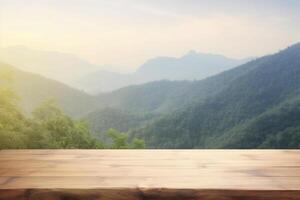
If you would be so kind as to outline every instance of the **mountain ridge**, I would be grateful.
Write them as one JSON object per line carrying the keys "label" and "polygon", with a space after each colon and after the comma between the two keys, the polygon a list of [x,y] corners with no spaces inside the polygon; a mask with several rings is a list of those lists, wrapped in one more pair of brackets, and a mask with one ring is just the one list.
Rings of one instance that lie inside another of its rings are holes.
{"label": "mountain ridge", "polygon": [[76,89],[72,88],[69,86],[60,82],[44,77],[40,75],[20,70],[13,66],[0,61],[0,69],[9,69],[12,73],[12,79],[9,84],[15,91],[17,96],[21,98],[21,103],[23,110],[27,113],[31,113],[31,111],[43,102],[50,99],[54,99],[63,110],[68,114],[75,117],[79,117],[86,114],[95,109],[100,105],[97,102],[93,97],[86,93]]}
{"label": "mountain ridge", "polygon": [[[90,87],[89,81],[94,83],[92,85],[100,84],[104,88],[102,92],[108,92],[112,90],[116,90],[130,85],[143,84],[149,82],[164,80],[200,80],[205,78],[216,74],[234,67],[251,60],[252,59],[240,59],[242,60],[228,58],[224,56],[212,54],[208,54],[195,52],[193,53],[189,52],[189,53],[177,58],[175,57],[169,57],[163,56],[157,57],[150,59],[143,64],[138,68],[136,72],[129,74],[107,73],[100,71],[90,75],[80,81],[85,86],[82,88],[86,88]],[[94,94],[101,93],[102,90],[97,91],[89,91]],[[109,89],[106,84],[113,87]],[[109,77],[111,78],[107,78],[107,74]]]}
{"label": "mountain ridge", "polygon": [[0,48],[0,60],[4,61],[25,71],[39,74],[43,76],[63,83],[81,90],[83,90],[91,94],[116,90],[130,85],[141,84],[154,81],[165,80],[199,80],[239,65],[246,62],[251,59],[236,59],[228,58],[222,55],[203,53],[191,51],[180,57],[174,57],[160,56],[150,59],[143,64],[134,73],[120,73],[103,70],[98,66],[91,63],[72,54],[52,51],[30,49],[23,46],[18,46],[14,47]]}
{"label": "mountain ridge", "polygon": [[[266,137],[277,137],[278,131],[294,127],[286,125],[285,129],[279,129],[280,123],[273,123],[275,132],[269,126],[270,134],[263,137],[263,129],[253,128],[259,126],[260,118],[259,116],[272,111],[274,108],[278,107],[274,114],[268,116],[267,120],[272,120],[278,115],[285,115],[279,108],[281,104],[292,99],[296,99],[293,107],[294,113],[289,111],[290,115],[286,115],[296,124],[300,124],[300,112],[297,106],[300,99],[300,60],[298,59],[300,55],[300,45],[296,44],[278,53],[268,56],[259,59],[241,66],[245,68],[253,68],[241,76],[234,80],[218,93],[208,98],[204,101],[195,104],[182,111],[178,111],[170,113],[143,129],[138,130],[133,133],[144,137],[151,147],[156,148],[251,148],[257,148],[262,147],[269,148],[273,146],[266,141]],[[245,141],[239,140],[235,142],[224,140],[231,135],[235,135],[235,137],[241,137]],[[251,125],[252,129],[243,129],[243,124],[250,120],[257,122]],[[298,148],[297,144],[293,143],[283,146],[287,148]],[[248,145],[242,134],[252,139],[248,141],[256,145]],[[300,145],[300,136],[293,132],[288,135],[294,135]],[[250,130],[259,130],[253,134]],[[288,129],[294,131],[297,129]],[[221,140],[217,138],[225,138]]]}

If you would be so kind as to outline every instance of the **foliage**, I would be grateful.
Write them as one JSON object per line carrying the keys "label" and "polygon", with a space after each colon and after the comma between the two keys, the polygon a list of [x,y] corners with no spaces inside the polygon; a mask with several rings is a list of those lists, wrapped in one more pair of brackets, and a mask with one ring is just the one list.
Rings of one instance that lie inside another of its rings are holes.
{"label": "foliage", "polygon": [[[144,142],[135,138],[131,144],[126,135],[115,131],[109,135],[113,140],[112,144],[103,144],[100,140],[93,137],[87,124],[85,121],[77,120],[73,119],[62,111],[52,99],[44,102],[34,110],[31,117],[24,115],[17,103],[17,98],[13,90],[6,87],[2,83],[0,89],[0,149],[8,149],[29,148],[34,149],[38,148],[73,149],[87,149],[112,148],[116,149],[121,148],[144,148]],[[2,82],[6,81],[4,73],[0,73],[1,79]]]}
{"label": "foliage", "polygon": [[132,143],[129,143],[128,140],[128,135],[125,133],[121,133],[118,131],[114,129],[110,129],[105,133],[111,138],[112,142],[112,144],[107,148],[118,149],[132,149],[130,148],[137,149],[141,149],[145,148],[145,142],[142,140],[135,138],[134,138]]}

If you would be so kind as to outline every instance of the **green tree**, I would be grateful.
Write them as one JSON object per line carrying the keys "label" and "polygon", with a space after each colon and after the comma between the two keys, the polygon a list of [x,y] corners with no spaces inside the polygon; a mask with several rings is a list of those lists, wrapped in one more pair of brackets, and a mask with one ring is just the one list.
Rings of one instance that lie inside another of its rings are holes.
{"label": "green tree", "polygon": [[11,80],[12,74],[10,70],[2,69],[0,72],[0,80],[1,84],[0,89],[0,139],[1,137],[0,144],[0,149],[13,148],[26,148],[26,142],[27,138],[24,132],[26,130],[26,126],[28,122],[22,114],[20,110],[17,105],[17,97],[13,91],[7,85]]}
{"label": "green tree", "polygon": [[57,105],[52,99],[41,104],[33,113],[33,117],[34,121],[40,125],[43,129],[44,134],[46,134],[49,139],[52,148],[78,148],[82,149],[89,148],[103,148],[102,142],[98,141],[92,137],[88,125],[83,121],[76,121],[62,112]]}
{"label": "green tree", "polygon": [[119,149],[141,149],[145,148],[145,142],[142,140],[135,138],[130,142],[127,134],[126,133],[122,133],[114,129],[108,129],[110,130],[106,131],[106,135],[112,140],[112,143],[106,148]]}
{"label": "green tree", "polygon": [[146,146],[145,141],[141,139],[135,138],[134,138],[132,143],[131,148],[136,149],[144,149]]}

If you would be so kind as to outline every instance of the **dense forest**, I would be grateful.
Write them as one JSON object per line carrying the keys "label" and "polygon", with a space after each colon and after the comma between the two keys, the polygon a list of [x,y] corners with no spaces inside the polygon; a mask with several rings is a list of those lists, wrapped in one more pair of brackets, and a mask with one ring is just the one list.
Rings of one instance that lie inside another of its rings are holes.
{"label": "dense forest", "polygon": [[299,108],[300,98],[300,43],[285,50],[273,55],[261,58],[224,73],[203,81],[204,82],[208,81],[216,85],[222,82],[222,89],[214,94],[176,111],[169,113],[152,123],[138,130],[133,131],[134,135],[143,136],[151,148],[300,148],[300,142],[299,128],[300,120],[300,112]]}
{"label": "dense forest", "polygon": [[[9,79],[9,75],[2,70],[1,93],[0,99],[1,107],[0,130],[1,144],[0,148],[143,148],[146,144],[147,148],[300,148],[300,44],[297,44],[275,54],[259,58],[237,67],[202,80],[188,81],[174,81],[164,80],[129,86],[110,92],[90,95],[55,81],[47,79],[41,76],[21,71],[13,67],[2,64],[1,69],[9,68],[14,78]],[[48,100],[50,97],[56,101]],[[21,95],[19,100],[16,95]]]}
{"label": "dense forest", "polygon": [[103,133],[107,138],[105,143],[101,141],[93,133],[92,135],[87,123],[82,120],[74,120],[60,109],[54,100],[47,100],[33,110],[31,115],[25,114],[20,107],[19,104],[20,99],[10,86],[10,82],[14,82],[14,71],[11,67],[1,63],[0,78],[1,83],[0,92],[0,149],[13,149],[28,148],[32,149],[41,148],[72,148],[87,149],[94,148],[98,149],[109,148],[120,148],[124,149],[131,148],[144,148],[144,141],[137,139],[129,140],[127,135],[116,130],[110,129]]}
{"label": "dense forest", "polygon": [[[300,92],[300,44],[296,44],[276,54],[260,58],[212,77],[199,81],[163,81],[128,87],[109,93],[98,95],[99,101],[115,108],[154,114],[153,118],[146,123],[142,120],[139,126],[135,125],[129,132],[131,136],[138,136],[144,138],[149,148],[300,148],[299,130],[300,118],[299,106]],[[95,119],[98,114],[93,113]]]}

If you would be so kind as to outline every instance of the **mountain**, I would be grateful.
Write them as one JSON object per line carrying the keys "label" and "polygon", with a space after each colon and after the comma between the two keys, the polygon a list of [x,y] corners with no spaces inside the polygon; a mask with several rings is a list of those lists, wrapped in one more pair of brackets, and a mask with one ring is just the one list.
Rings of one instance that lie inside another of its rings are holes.
{"label": "mountain", "polygon": [[[108,107],[113,109],[115,114],[109,119],[116,118],[116,121],[124,121],[123,112],[129,112],[131,115],[126,115],[126,120],[136,122],[134,126],[128,125],[124,128],[113,122],[109,122],[111,128],[121,129],[123,131],[130,130],[145,126],[157,118],[157,116],[163,115],[202,101],[211,96],[219,92],[230,83],[230,82],[246,73],[259,65],[265,59],[259,59],[261,60],[252,61],[253,64],[249,65],[244,65],[224,72],[218,75],[198,81],[166,81],[168,80],[150,82],[145,84],[129,86],[110,92],[98,94],[96,97],[103,107]],[[96,132],[109,129],[105,124],[103,118],[106,115],[103,110],[96,110],[86,117]],[[140,119],[141,113],[145,115],[152,116],[149,120],[137,120],[136,113],[139,117],[137,118]],[[130,118],[133,113],[135,115],[132,120]],[[107,119],[105,123],[109,123]]]}
{"label": "mountain", "polygon": [[0,68],[11,68],[14,73],[14,80],[12,85],[24,101],[23,105],[28,112],[48,98],[54,98],[65,111],[73,116],[86,119],[90,124],[94,132],[103,132],[110,128],[115,128],[128,133],[131,138],[136,137],[143,138],[149,148],[300,148],[300,43],[299,43],[277,53],[254,60],[210,77],[200,80],[186,81],[163,80],[125,87],[114,91],[92,96],[63,84],[32,73],[25,72],[5,64],[0,64]]}
{"label": "mountain", "polygon": [[219,92],[231,82],[256,67],[260,65],[260,63],[264,62],[264,58],[250,62],[251,64],[244,65],[205,79],[197,81],[171,81],[167,80],[150,82],[144,84],[128,86],[111,92],[97,94],[98,101],[107,106],[110,107],[129,110],[137,112],[149,112],[160,113],[167,112],[201,101]]}
{"label": "mountain", "polygon": [[276,148],[300,148],[300,136],[299,132],[300,116],[300,44],[297,44],[275,54],[261,58],[203,81],[198,83],[200,85],[207,84],[207,82],[218,87],[222,84],[222,87],[212,95],[207,95],[202,100],[183,107],[173,112],[167,113],[145,127],[134,131],[130,134],[142,136],[147,141],[147,145],[153,148]]}
{"label": "mountain", "polygon": [[74,55],[52,51],[33,50],[23,46],[16,46],[14,47],[0,48],[0,60],[6,63],[8,63],[24,71],[35,73],[43,76],[69,85],[74,87],[74,82],[81,77],[99,69],[99,67],[92,64]]}
{"label": "mountain", "polygon": [[56,100],[59,105],[66,113],[76,117],[78,117],[86,114],[93,110],[98,108],[99,103],[91,96],[81,91],[72,88],[62,83],[49,79],[43,77],[32,73],[22,71],[8,64],[0,63],[0,69],[9,69],[12,73],[12,81],[10,86],[14,88],[22,103],[22,107],[26,112],[30,112],[44,101],[50,99]]}
{"label": "mountain", "polygon": [[95,72],[85,76],[77,81],[76,86],[94,94],[102,92],[107,92],[131,85],[161,80],[199,80],[211,76],[239,65],[250,60],[251,59],[244,59],[240,60],[227,58],[223,56],[210,54],[199,53],[195,51],[190,51],[189,53],[179,58],[167,57],[158,57],[148,61],[139,67],[137,71],[131,74],[123,74],[101,71]]}
{"label": "mountain", "polygon": [[121,88],[121,87],[136,84],[140,82],[141,81],[136,80],[135,76],[131,74],[125,74],[113,72],[103,70],[99,70],[97,71],[81,77],[76,81],[74,82],[74,86],[83,90],[91,94],[97,94],[101,92],[105,92],[110,91]]}
{"label": "mountain", "polygon": [[60,82],[92,94],[111,91],[131,85],[135,85],[160,80],[198,80],[221,72],[251,60],[249,59],[240,59],[242,60],[227,58],[220,55],[208,54],[200,53],[195,51],[191,51],[185,55],[179,58],[167,57],[158,57],[149,60],[139,67],[136,72],[129,74],[112,72],[98,69],[102,68],[92,64],[74,55],[70,54],[52,51],[35,50],[22,46],[16,46],[14,47],[0,48],[0,60],[10,64],[24,71],[35,73]]}
{"label": "mountain", "polygon": [[211,76],[239,65],[249,60],[239,60],[223,57],[225,56],[218,55],[199,53],[193,50],[185,55],[179,58],[165,57],[160,57],[152,59],[148,61],[139,68],[136,73],[140,76],[145,77],[152,80],[160,80],[164,79],[173,80],[197,80],[205,78]]}

